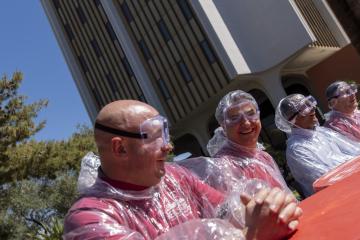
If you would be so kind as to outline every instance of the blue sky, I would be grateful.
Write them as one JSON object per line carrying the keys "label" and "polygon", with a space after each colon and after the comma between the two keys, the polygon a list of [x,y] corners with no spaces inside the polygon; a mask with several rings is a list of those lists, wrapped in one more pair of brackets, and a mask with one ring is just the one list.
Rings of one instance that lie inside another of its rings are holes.
{"label": "blue sky", "polygon": [[42,110],[37,120],[47,120],[46,127],[34,137],[38,140],[67,139],[76,129],[76,125],[84,123],[90,126],[91,123],[71,75],[69,70],[66,64],[41,4],[39,0],[10,0],[8,1],[1,1],[0,6],[1,11],[0,18],[0,29],[1,33],[0,42],[0,75],[6,74],[10,77],[15,70],[19,70],[24,73],[24,77],[20,93],[29,96],[28,101],[33,102],[39,99],[48,99],[49,103],[48,107]]}

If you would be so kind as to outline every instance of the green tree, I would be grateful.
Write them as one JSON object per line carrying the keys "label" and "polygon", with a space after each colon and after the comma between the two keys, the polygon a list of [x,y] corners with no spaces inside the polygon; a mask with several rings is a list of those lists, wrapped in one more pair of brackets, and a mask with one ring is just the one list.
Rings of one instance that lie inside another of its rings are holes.
{"label": "green tree", "polygon": [[15,72],[10,80],[5,74],[0,81],[0,165],[0,175],[2,176],[7,173],[7,170],[9,166],[8,161],[9,157],[8,153],[8,149],[17,146],[15,145],[28,139],[43,128],[45,125],[45,120],[37,124],[33,121],[37,117],[38,113],[42,108],[47,106],[47,100],[40,100],[31,104],[25,104],[26,96],[20,95],[18,94],[18,90],[21,84],[23,77],[22,72]]}
{"label": "green tree", "polygon": [[0,201],[3,211],[0,211],[0,239],[22,239],[26,238],[51,239],[56,239],[62,231],[61,227],[65,214],[73,202],[77,197],[76,184],[82,157],[89,151],[95,152],[96,148],[93,138],[93,132],[90,128],[83,126],[79,126],[77,131],[67,140],[63,141],[42,141],[38,142],[33,140],[19,144],[15,147],[11,148],[11,152],[9,160],[12,166],[12,173],[11,178],[15,181],[9,181],[0,185]]}
{"label": "green tree", "polygon": [[45,126],[45,120],[36,125],[35,121],[40,110],[48,105],[46,100],[41,100],[30,104],[26,104],[26,96],[17,94],[22,81],[22,76],[21,72],[15,72],[10,80],[5,74],[0,81],[0,206],[0,239],[59,239],[62,233],[63,218],[73,202],[77,197],[76,183],[82,157],[89,151],[95,151],[96,149],[93,137],[93,131],[88,127],[79,125],[77,130],[69,139],[61,141],[36,141],[32,137]]}

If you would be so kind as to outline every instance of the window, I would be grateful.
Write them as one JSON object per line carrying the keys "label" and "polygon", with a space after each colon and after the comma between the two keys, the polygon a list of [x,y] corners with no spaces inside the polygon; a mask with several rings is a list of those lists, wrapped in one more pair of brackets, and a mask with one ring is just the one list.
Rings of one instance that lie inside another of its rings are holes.
{"label": "window", "polygon": [[79,57],[78,55],[78,59],[80,63],[81,67],[84,72],[85,73],[89,71],[88,65],[87,64],[84,58],[82,58],[84,57],[80,55]]}
{"label": "window", "polygon": [[105,25],[107,31],[110,37],[113,41],[117,40],[117,38],[112,26],[110,22],[108,21]]}
{"label": "window", "polygon": [[96,40],[93,39],[91,42],[91,44],[94,50],[96,55],[98,58],[102,56],[102,53],[100,48]]}
{"label": "window", "polygon": [[158,82],[159,87],[163,96],[165,99],[166,100],[171,98],[170,94],[165,82],[161,79],[159,79]]}
{"label": "window", "polygon": [[87,20],[82,8],[80,6],[76,8],[76,11],[80,20],[81,23],[83,24],[87,22]]}
{"label": "window", "polygon": [[74,35],[72,30],[70,26],[71,25],[66,24],[65,23],[64,28],[68,37],[70,41],[74,39]]}
{"label": "window", "polygon": [[140,40],[139,43],[140,48],[146,60],[152,59],[151,58],[151,54],[145,42],[143,41],[145,40]]}
{"label": "window", "polygon": [[192,81],[192,77],[190,72],[189,72],[188,68],[184,62],[182,61],[180,62],[178,62],[178,66],[182,76],[185,80],[187,82],[188,82]]}
{"label": "window", "polygon": [[187,0],[177,0],[177,2],[184,16],[187,20],[190,20],[193,16],[190,8],[187,2]]}
{"label": "window", "polygon": [[107,73],[109,74],[106,74],[106,78],[109,84],[112,91],[115,92],[117,91],[117,89],[115,81],[111,73]]}
{"label": "window", "polygon": [[168,42],[170,39],[171,41],[171,35],[166,25],[166,24],[162,18],[158,23],[158,26],[161,33],[165,41]]}
{"label": "window", "polygon": [[202,50],[205,55],[207,59],[210,64],[214,63],[216,60],[215,56],[214,56],[213,52],[208,43],[207,40],[202,40],[204,41],[200,42],[200,47],[201,45]]}
{"label": "window", "polygon": [[127,73],[130,77],[134,75],[131,67],[129,63],[126,58],[122,58],[122,62],[124,66]]}
{"label": "window", "polygon": [[123,13],[125,17],[128,22],[129,23],[133,21],[134,20],[130,10],[126,2],[125,1],[122,5],[121,3],[121,8]]}

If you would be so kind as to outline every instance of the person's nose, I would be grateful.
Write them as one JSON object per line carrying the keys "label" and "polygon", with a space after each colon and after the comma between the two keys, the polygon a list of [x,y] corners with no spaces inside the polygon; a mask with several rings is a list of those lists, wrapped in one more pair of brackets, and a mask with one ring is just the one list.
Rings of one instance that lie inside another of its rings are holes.
{"label": "person's nose", "polygon": [[173,147],[171,143],[165,143],[167,144],[163,144],[161,148],[162,151],[165,152],[169,153],[170,152],[173,150]]}
{"label": "person's nose", "polygon": [[242,126],[246,126],[250,125],[250,123],[249,119],[248,119],[243,115],[241,115],[239,120],[239,124]]}

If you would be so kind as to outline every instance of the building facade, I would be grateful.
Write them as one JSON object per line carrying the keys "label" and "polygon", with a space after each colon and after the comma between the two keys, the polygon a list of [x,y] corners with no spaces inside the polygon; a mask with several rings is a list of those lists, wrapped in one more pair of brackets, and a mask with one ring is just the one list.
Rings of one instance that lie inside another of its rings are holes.
{"label": "building facade", "polygon": [[[351,78],[359,81],[360,70],[348,66],[359,63],[360,58],[350,39],[326,0],[291,0],[287,1],[269,0],[254,1],[250,0],[103,0],[42,0],[42,3],[90,117],[93,121],[101,107],[112,101],[120,99],[137,99],[151,104],[170,120],[172,134],[176,152],[190,151],[195,155],[206,154],[206,144],[217,124],[214,118],[214,112],[218,102],[228,91],[239,89],[250,92],[257,100],[260,107],[263,130],[260,137],[274,146],[281,145],[284,136],[277,132],[274,123],[274,109],[280,99],[290,93],[300,92],[318,97],[322,106],[327,107],[323,95],[326,86],[336,78]],[[332,73],[329,78],[329,67]]]}

